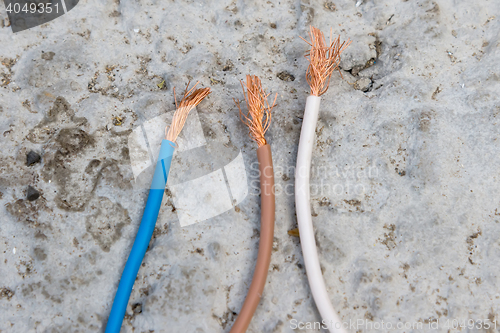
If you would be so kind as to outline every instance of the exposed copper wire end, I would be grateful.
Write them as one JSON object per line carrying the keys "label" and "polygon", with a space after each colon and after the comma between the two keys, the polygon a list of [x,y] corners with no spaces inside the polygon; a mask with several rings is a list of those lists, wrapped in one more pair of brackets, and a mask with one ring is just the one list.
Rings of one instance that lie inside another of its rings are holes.
{"label": "exposed copper wire end", "polygon": [[177,104],[177,100],[175,94],[175,87],[174,90],[174,97],[176,105],[176,110],[173,117],[171,125],[165,129],[166,135],[165,139],[170,141],[175,142],[177,138],[185,124],[187,118],[190,111],[198,105],[204,98],[210,94],[210,88],[203,88],[194,90],[199,82],[198,82],[188,91],[189,83],[188,81],[185,91],[184,95],[179,104]]}
{"label": "exposed copper wire end", "polygon": [[[242,81],[240,82],[242,87],[245,99],[247,105],[248,113],[246,114],[242,111],[238,100],[233,99],[238,108],[242,122],[249,127],[249,136],[257,143],[259,147],[266,145],[267,142],[264,136],[270,125],[271,121],[271,112],[276,103],[277,93],[271,106],[266,98],[271,94],[266,94],[262,87],[260,79],[256,76],[248,75],[246,77],[246,85]],[[245,88],[246,86],[247,93],[245,93]]]}
{"label": "exposed copper wire end", "polygon": [[311,25],[309,34],[311,41],[311,43],[301,37],[306,42],[311,46],[311,50],[304,56],[309,60],[309,64],[306,75],[306,79],[310,86],[312,95],[320,96],[328,90],[331,76],[334,70],[338,69],[338,66],[340,62],[340,55],[351,42],[349,39],[341,43],[340,40],[340,36],[332,41],[331,32],[330,33],[330,44],[327,46],[323,32]]}

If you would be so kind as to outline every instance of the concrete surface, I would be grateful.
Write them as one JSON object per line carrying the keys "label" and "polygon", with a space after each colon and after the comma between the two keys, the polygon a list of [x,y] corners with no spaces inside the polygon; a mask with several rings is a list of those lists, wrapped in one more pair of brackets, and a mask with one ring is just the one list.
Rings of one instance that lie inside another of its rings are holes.
{"label": "concrete surface", "polygon": [[[340,73],[334,73],[329,91],[323,96],[313,161],[312,209],[321,261],[331,301],[344,322],[361,320],[364,324],[349,332],[452,332],[452,320],[500,320],[500,181],[500,94],[500,4],[497,0],[465,1],[400,0],[274,1],[81,1],[66,15],[41,26],[15,34],[9,28],[4,6],[0,4],[0,210],[3,217],[0,226],[0,332],[102,332],[124,264],[140,220],[147,192],[133,186],[127,142],[129,132],[142,123],[173,109],[173,86],[180,91],[190,79],[212,88],[212,94],[197,107],[206,138],[243,152],[250,183],[256,146],[248,137],[232,98],[243,99],[239,82],[247,73],[259,75],[268,92],[279,94],[268,139],[272,146],[278,187],[275,244],[266,290],[248,332],[319,332],[306,326],[320,320],[308,286],[297,236],[293,191],[295,158],[308,85],[305,79],[307,44],[298,37],[306,37],[310,24],[353,41],[343,56]],[[259,196],[250,195],[232,211],[182,229],[167,190],[156,231],[133,291],[122,332],[228,332],[244,300],[256,257],[259,225]],[[41,162],[26,166],[26,156],[31,149],[41,155]],[[28,185],[41,193],[35,201],[26,200]],[[465,329],[461,332],[499,332],[500,327]],[[417,328],[439,319],[439,329]],[[395,330],[373,328],[383,322],[391,324]],[[199,168],[205,161],[193,159],[191,168]],[[294,330],[294,320],[305,325]],[[398,324],[415,328],[396,329]]]}

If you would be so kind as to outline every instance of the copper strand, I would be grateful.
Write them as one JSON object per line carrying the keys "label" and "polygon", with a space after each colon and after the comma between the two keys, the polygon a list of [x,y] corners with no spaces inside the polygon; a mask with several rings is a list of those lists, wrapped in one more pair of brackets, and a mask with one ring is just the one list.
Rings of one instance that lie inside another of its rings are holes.
{"label": "copper strand", "polygon": [[331,36],[330,37],[330,44],[327,46],[323,32],[311,25],[309,34],[311,42],[308,41],[301,37],[300,38],[310,45],[311,49],[305,56],[309,61],[309,65],[306,74],[306,79],[311,89],[311,94],[317,96],[323,95],[328,89],[331,77],[334,70],[338,69],[341,54],[352,41],[348,40],[340,43],[340,36],[332,41]]}
{"label": "copper strand", "polygon": [[[239,110],[240,118],[244,124],[249,127],[249,136],[257,143],[259,147],[265,146],[267,142],[264,136],[270,125],[272,116],[271,111],[276,104],[277,94],[271,106],[266,98],[271,94],[266,94],[262,87],[260,79],[256,76],[246,75],[246,84],[240,82],[242,87],[248,111],[246,115],[242,110],[239,101],[235,99],[233,99]],[[247,91],[245,94],[245,86]]]}
{"label": "copper strand", "polygon": [[187,118],[190,111],[196,107],[203,99],[211,93],[210,88],[203,88],[194,90],[199,82],[198,82],[188,91],[189,83],[188,82],[182,99],[178,105],[177,100],[175,94],[175,87],[174,90],[174,97],[176,105],[176,110],[172,119],[171,125],[165,129],[166,134],[165,139],[171,141],[175,143],[177,138],[185,124]]}

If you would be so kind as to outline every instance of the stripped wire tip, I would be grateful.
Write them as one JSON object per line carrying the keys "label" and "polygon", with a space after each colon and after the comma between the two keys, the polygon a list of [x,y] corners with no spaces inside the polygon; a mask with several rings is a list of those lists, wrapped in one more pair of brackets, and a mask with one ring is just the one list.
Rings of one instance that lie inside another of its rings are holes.
{"label": "stripped wire tip", "polygon": [[[267,144],[267,142],[264,136],[270,125],[271,121],[271,112],[276,103],[277,93],[271,106],[266,98],[271,94],[266,94],[262,87],[261,82],[258,76],[246,75],[246,85],[242,81],[240,82],[242,87],[248,111],[247,115],[241,110],[240,101],[233,99],[238,108],[242,122],[249,127],[249,136],[261,147]],[[247,93],[245,93],[245,88],[246,86]]]}
{"label": "stripped wire tip", "polygon": [[301,37],[300,38],[310,45],[311,49],[305,56],[309,61],[309,65],[306,74],[306,79],[311,89],[311,95],[320,96],[328,90],[331,76],[334,70],[338,69],[340,61],[340,55],[351,42],[349,39],[341,43],[340,40],[340,36],[332,41],[332,34],[330,31],[330,44],[327,46],[323,32],[311,25],[309,34],[311,41],[311,43]]}
{"label": "stripped wire tip", "polygon": [[175,94],[175,86],[173,90],[174,94],[174,98],[176,105],[176,110],[172,119],[171,127],[165,127],[165,139],[170,141],[175,142],[177,138],[185,124],[187,118],[190,111],[196,107],[207,96],[211,93],[210,88],[202,88],[194,90],[200,81],[198,81],[189,91],[188,89],[190,82],[188,82],[182,99],[178,105],[177,100]]}

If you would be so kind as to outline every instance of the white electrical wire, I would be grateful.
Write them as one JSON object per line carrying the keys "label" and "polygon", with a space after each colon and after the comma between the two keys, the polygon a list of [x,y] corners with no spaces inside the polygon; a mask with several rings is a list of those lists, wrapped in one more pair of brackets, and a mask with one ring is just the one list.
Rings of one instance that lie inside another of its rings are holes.
{"label": "white electrical wire", "polygon": [[331,333],[346,333],[339,318],[330,301],[322,274],[318,257],[311,215],[310,202],[310,169],[313,145],[315,140],[315,132],[318,116],[321,97],[310,95],[307,99],[298,148],[297,162],[295,178],[295,200],[300,239],[305,265],[307,276],[314,300],[323,320]]}

